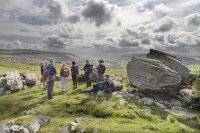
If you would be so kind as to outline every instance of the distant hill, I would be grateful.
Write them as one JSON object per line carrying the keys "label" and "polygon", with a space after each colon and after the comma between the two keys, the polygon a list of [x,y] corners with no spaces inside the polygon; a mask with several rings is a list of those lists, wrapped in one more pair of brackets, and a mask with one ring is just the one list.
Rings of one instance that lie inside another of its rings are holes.
{"label": "distant hill", "polygon": [[0,49],[0,55],[2,56],[20,58],[27,58],[43,60],[48,60],[49,58],[53,58],[57,61],[69,61],[80,58],[79,56],[69,53],[57,52],[41,51],[37,50],[25,49],[14,49],[10,50],[4,49]]}

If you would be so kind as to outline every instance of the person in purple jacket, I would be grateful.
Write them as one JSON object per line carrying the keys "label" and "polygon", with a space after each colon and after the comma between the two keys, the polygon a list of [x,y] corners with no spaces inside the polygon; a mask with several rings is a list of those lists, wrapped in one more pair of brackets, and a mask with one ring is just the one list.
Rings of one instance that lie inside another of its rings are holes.
{"label": "person in purple jacket", "polygon": [[98,72],[97,78],[97,82],[100,83],[102,81],[104,81],[104,76],[106,69],[106,68],[103,63],[105,62],[101,59],[98,61],[99,64],[96,69],[97,69],[97,74]]}

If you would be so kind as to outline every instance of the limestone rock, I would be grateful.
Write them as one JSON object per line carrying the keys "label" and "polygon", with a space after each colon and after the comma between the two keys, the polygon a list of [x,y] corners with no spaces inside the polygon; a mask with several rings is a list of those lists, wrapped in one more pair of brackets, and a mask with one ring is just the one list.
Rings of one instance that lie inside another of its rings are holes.
{"label": "limestone rock", "polygon": [[150,106],[155,104],[155,101],[151,98],[145,97],[140,100],[144,103],[144,105]]}
{"label": "limestone rock", "polygon": [[25,77],[25,84],[28,85],[35,85],[37,81],[37,75],[35,74],[26,74]]}
{"label": "limestone rock", "polygon": [[73,121],[75,122],[71,122],[68,127],[68,130],[74,131],[78,125],[80,125],[82,123],[86,122],[86,119],[82,118],[77,118]]}
{"label": "limestone rock", "polygon": [[149,53],[149,54],[146,55],[147,58],[154,59],[159,61],[165,65],[166,66],[177,72],[181,77],[182,81],[182,83],[187,85],[191,85],[195,78],[194,76],[189,73],[189,69],[184,65],[182,63],[180,59],[179,59],[175,56],[165,53],[164,52],[152,49],[151,49]]}
{"label": "limestone rock", "polygon": [[159,61],[154,60],[150,59],[141,59],[133,58],[132,61],[129,62],[127,66],[127,70],[128,76],[131,82],[134,86],[137,86],[140,91],[148,93],[150,92],[154,93],[158,92],[170,92],[174,93],[179,90],[179,87],[181,82],[181,78],[176,71],[175,71],[164,65]]}
{"label": "limestone rock", "polygon": [[22,89],[23,89],[23,82],[19,73],[17,72],[8,72],[5,78],[7,81],[5,89],[6,87],[6,89],[11,91],[12,92],[18,91]]}

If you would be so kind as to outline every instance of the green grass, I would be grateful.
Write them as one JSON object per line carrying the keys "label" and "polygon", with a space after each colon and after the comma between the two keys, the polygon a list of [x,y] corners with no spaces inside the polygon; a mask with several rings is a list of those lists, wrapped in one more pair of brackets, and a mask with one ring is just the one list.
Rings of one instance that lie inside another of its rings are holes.
{"label": "green grass", "polygon": [[[61,93],[60,82],[56,82],[54,89],[54,99],[50,100],[47,100],[47,92],[42,89],[42,85],[37,86],[31,89],[24,90],[8,95],[4,95],[0,96],[0,124],[7,122],[15,118],[19,118],[16,124],[25,126],[29,121],[38,116],[43,115],[51,117],[51,121],[47,124],[41,128],[40,133],[45,133],[49,132],[58,133],[63,129],[71,122],[76,118],[81,117],[85,118],[87,122],[80,125],[77,129],[79,132],[82,128],[86,128],[86,133],[92,133],[95,129],[99,133],[157,133],[190,133],[192,132],[197,133],[200,131],[199,129],[190,127],[190,123],[186,124],[182,123],[175,118],[174,117],[174,122],[167,121],[167,117],[168,113],[160,108],[156,106],[151,106],[151,114],[146,114],[145,112],[150,109],[145,106],[138,100],[130,97],[122,96],[128,103],[126,103],[122,106],[119,102],[121,98],[117,98],[111,95],[107,95],[106,98],[95,95],[91,95],[82,93],[82,91],[88,89],[85,84],[79,84],[78,90],[72,90],[72,84],[70,80],[70,91],[67,93]],[[2,61],[1,59],[0,64],[1,68],[1,72],[16,70],[26,72],[31,72],[36,73],[40,76],[40,68],[37,63],[31,66],[23,64],[19,64],[16,68],[16,62],[8,61]],[[129,107],[128,104],[129,103],[133,103],[140,108],[133,109]],[[29,115],[23,115],[23,111],[27,111],[29,109],[32,113]],[[109,74],[118,73],[118,69],[108,71]],[[126,80],[124,80],[124,86],[129,86],[129,82]],[[126,70],[119,70],[119,74],[124,74]],[[57,69],[59,70],[60,64],[56,64]],[[109,107],[105,109],[105,105],[109,105]],[[196,112],[199,116],[200,116],[200,112]]]}

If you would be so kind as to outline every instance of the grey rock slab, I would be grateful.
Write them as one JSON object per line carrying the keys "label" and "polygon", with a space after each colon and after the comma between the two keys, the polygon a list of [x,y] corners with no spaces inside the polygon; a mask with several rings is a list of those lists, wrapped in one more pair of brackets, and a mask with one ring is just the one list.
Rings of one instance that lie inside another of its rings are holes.
{"label": "grey rock slab", "polygon": [[151,93],[165,93],[178,91],[181,83],[181,78],[179,74],[175,71],[166,66],[159,61],[154,60],[150,59],[142,59],[134,58],[126,66],[129,79],[133,85],[138,87],[139,91],[141,91],[148,94]]}

